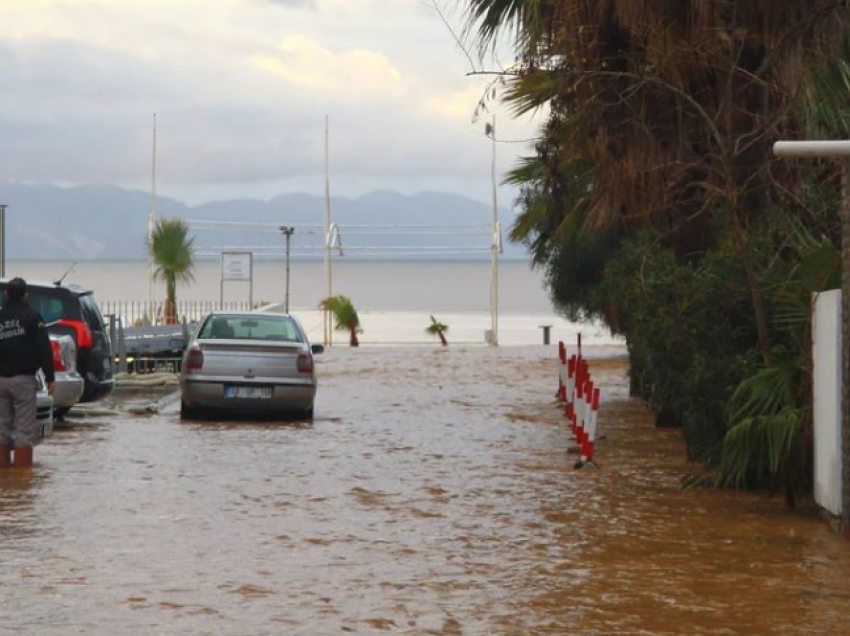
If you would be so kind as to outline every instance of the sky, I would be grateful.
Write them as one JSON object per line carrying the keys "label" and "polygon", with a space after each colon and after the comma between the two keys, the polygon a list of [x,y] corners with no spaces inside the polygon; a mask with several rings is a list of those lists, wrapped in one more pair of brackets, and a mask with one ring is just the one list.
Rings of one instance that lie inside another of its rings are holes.
{"label": "sky", "polygon": [[[484,135],[484,119],[472,122],[477,104],[487,90],[490,76],[469,76],[470,63],[431,3],[437,1],[456,32],[463,31],[462,0],[0,0],[0,140],[0,181],[8,183],[112,184],[149,190],[151,177],[152,115],[158,113],[158,191],[191,203],[230,198],[268,198],[283,192],[324,192],[324,131],[326,114],[330,117],[332,190],[336,195],[355,196],[375,190],[390,189],[406,193],[440,190],[486,200],[490,199],[491,142]],[[539,124],[532,119],[514,120],[507,106],[490,101],[490,111],[497,116],[497,137],[506,142],[533,138]],[[499,143],[496,151],[499,174],[509,169],[530,146],[520,143]],[[487,58],[480,68],[491,69],[511,63],[510,50],[501,50],[498,59]],[[500,199],[510,201],[514,192],[501,185]]]}

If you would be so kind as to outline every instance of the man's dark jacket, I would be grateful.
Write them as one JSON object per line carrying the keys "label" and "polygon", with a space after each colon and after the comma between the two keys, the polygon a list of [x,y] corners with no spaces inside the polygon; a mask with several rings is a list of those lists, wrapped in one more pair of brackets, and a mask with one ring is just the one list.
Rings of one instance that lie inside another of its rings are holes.
{"label": "man's dark jacket", "polygon": [[24,375],[35,375],[40,367],[43,371],[47,382],[52,384],[55,379],[52,348],[46,326],[41,316],[32,310],[26,301],[6,299],[0,314],[0,377],[9,378]]}

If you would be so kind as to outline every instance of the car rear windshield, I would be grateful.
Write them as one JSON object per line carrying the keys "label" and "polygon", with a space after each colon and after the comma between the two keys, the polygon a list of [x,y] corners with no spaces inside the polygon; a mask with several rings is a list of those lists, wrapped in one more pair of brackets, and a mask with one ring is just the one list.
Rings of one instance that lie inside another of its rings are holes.
{"label": "car rear windshield", "polygon": [[292,318],[272,316],[210,316],[203,326],[199,335],[199,339],[230,339],[276,341],[304,343],[304,339],[298,326]]}
{"label": "car rear windshield", "polygon": [[[28,303],[33,310],[41,315],[47,324],[55,323],[61,320],[77,320],[82,319],[79,306],[74,295],[63,289],[51,289],[30,287],[28,294]],[[5,294],[0,294],[0,307],[5,301]],[[0,292],[5,291],[6,284],[2,284],[0,288]]]}

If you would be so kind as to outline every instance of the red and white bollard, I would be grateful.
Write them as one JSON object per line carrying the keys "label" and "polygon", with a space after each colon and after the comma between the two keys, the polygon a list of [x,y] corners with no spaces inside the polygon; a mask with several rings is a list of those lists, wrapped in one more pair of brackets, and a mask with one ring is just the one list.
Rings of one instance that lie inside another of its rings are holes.
{"label": "red and white bollard", "polygon": [[579,446],[583,429],[584,405],[585,397],[584,393],[585,385],[580,376],[576,383],[576,396],[574,406],[574,412],[572,420],[573,424],[573,434]]}
{"label": "red and white bollard", "polygon": [[565,392],[566,398],[565,414],[569,422],[572,422],[572,418],[574,407],[574,397],[575,376],[577,365],[577,359],[574,354],[568,361],[567,368]]}
{"label": "red and white bollard", "polygon": [[576,441],[580,449],[583,449],[587,433],[587,429],[589,422],[589,410],[593,388],[593,383],[587,379],[582,388],[582,396],[581,413],[579,419],[579,425],[576,436]]}
{"label": "red and white bollard", "polygon": [[566,347],[562,341],[559,344],[559,376],[558,397],[561,402],[567,402],[566,379]]}
{"label": "red and white bollard", "polygon": [[598,412],[600,401],[600,389],[597,388],[592,391],[592,399],[590,403],[590,407],[589,416],[584,444],[582,446],[581,459],[582,463],[594,463],[594,447],[596,438],[597,426]]}

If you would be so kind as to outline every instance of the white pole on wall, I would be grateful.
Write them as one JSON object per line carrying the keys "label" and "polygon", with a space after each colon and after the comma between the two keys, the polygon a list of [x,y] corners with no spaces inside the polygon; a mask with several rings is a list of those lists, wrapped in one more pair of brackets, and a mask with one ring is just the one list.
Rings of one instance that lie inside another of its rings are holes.
{"label": "white pole on wall", "polygon": [[839,140],[835,141],[781,141],[774,144],[774,152],[777,157],[800,158],[844,158],[842,180],[842,201],[840,207],[841,228],[842,280],[842,332],[843,336],[841,366],[842,375],[841,408],[842,465],[842,505],[841,522],[845,533],[850,537],[850,336],[850,277],[850,140]]}

